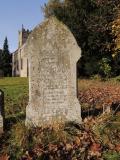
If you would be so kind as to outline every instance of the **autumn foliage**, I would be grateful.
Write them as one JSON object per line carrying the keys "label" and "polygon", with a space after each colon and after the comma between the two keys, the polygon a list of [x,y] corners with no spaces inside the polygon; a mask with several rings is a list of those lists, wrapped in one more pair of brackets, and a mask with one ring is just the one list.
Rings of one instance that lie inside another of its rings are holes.
{"label": "autumn foliage", "polygon": [[[118,81],[114,80],[104,81],[92,79],[93,80],[86,79],[82,79],[78,80],[78,96],[82,109],[82,114],[85,110],[88,112],[91,108],[102,109],[110,108],[111,106],[116,106],[114,110],[111,108],[111,112],[102,114],[103,112],[99,115],[95,116],[88,116],[83,118],[82,125],[74,122],[70,122],[63,124],[59,124],[57,123],[52,126],[43,126],[45,127],[26,129],[24,122],[24,118],[18,118],[17,115],[14,117],[8,117],[6,122],[6,130],[4,135],[0,139],[0,160],[120,160],[120,115],[119,111],[120,97],[120,93],[119,76]],[[23,106],[23,104],[20,105]]]}
{"label": "autumn foliage", "polygon": [[[56,124],[53,126],[49,126],[37,128],[33,128],[29,130],[27,130],[21,122],[13,127],[12,139],[9,139],[9,140],[11,144],[7,143],[7,150],[5,149],[4,153],[1,155],[0,160],[16,159],[25,160],[40,160],[38,159],[45,160],[103,160],[103,157],[107,155],[106,154],[110,152],[112,153],[116,152],[119,157],[120,149],[120,141],[119,143],[120,135],[120,129],[117,124],[116,129],[112,128],[114,123],[119,122],[114,120],[116,119],[111,116],[112,115],[106,116],[105,115],[97,118],[88,117],[90,118],[85,118],[83,124],[79,124],[72,122],[70,122],[66,124]],[[110,128],[109,123],[112,123],[111,127]]]}
{"label": "autumn foliage", "polygon": [[[86,80],[82,80],[82,82],[79,81],[80,85],[79,88],[81,87],[82,89],[79,89],[79,90],[78,97],[81,104],[83,108],[81,109],[85,110],[98,108],[96,109],[103,109],[103,113],[106,109],[112,109],[112,106],[115,111],[115,109],[119,110],[120,98],[120,88],[119,84],[112,82],[103,82],[92,80],[94,81]],[[86,82],[86,87],[88,84],[88,87],[84,88],[83,88],[83,84],[84,86]]]}

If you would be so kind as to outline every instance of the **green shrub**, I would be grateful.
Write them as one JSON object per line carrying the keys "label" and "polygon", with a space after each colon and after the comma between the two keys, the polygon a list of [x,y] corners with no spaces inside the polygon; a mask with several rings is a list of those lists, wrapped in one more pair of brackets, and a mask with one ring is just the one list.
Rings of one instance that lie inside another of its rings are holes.
{"label": "green shrub", "polygon": [[103,77],[109,78],[111,75],[111,71],[112,69],[109,63],[110,62],[109,59],[105,58],[102,58],[102,59],[99,64],[100,66],[100,75]]}

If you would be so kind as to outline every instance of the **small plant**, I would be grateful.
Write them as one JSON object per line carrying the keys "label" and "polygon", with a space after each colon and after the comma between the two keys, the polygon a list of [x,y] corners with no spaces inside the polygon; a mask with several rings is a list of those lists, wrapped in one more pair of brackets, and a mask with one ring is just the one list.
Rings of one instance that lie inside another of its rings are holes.
{"label": "small plant", "polygon": [[118,76],[114,78],[116,81],[120,82],[120,76]]}
{"label": "small plant", "polygon": [[24,121],[20,121],[16,123],[12,128],[10,132],[10,136],[8,140],[9,145],[8,146],[8,154],[10,155],[11,159],[18,159],[23,155],[25,150],[26,150],[27,146],[27,132],[26,128],[24,124]]}
{"label": "small plant", "polygon": [[92,78],[90,79],[95,80],[99,80],[97,81],[101,80],[101,79],[100,75],[97,74],[90,77]]}
{"label": "small plant", "polygon": [[109,78],[111,75],[111,71],[112,69],[109,63],[110,63],[110,60],[106,58],[102,58],[102,59],[99,64],[100,66],[100,74],[104,79],[104,77]]}
{"label": "small plant", "polygon": [[120,160],[120,153],[114,152],[107,152],[103,154],[103,158],[106,160]]}

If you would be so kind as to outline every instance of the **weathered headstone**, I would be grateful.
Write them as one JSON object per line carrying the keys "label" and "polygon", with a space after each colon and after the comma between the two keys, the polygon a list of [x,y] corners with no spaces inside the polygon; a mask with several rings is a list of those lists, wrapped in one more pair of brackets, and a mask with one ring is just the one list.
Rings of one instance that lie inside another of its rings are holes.
{"label": "weathered headstone", "polygon": [[3,126],[4,122],[4,94],[2,90],[0,90],[0,134],[4,132],[3,131],[4,125]]}
{"label": "weathered headstone", "polygon": [[81,122],[81,110],[80,105],[77,98],[76,79],[76,64],[81,55],[81,51],[77,44],[77,43],[74,37],[67,27],[64,24],[53,17],[49,18],[51,19],[46,20],[43,24],[36,27],[33,31],[29,37],[25,47],[25,52],[29,54],[29,65],[30,70],[29,75],[29,103],[26,109],[26,125],[29,126],[33,125],[36,126],[40,126],[46,124],[51,124],[55,121],[74,121]]}

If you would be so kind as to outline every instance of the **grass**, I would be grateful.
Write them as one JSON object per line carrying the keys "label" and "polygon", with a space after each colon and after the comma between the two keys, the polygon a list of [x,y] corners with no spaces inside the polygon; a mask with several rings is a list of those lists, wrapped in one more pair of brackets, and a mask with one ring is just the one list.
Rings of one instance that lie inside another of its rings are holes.
{"label": "grass", "polygon": [[5,98],[5,112],[6,116],[10,116],[17,113],[22,112],[24,110],[23,107],[24,105],[24,108],[26,104],[28,99],[28,79],[26,78],[20,78],[16,77],[18,78],[4,78],[0,79],[0,89],[3,90]]}
{"label": "grass", "polygon": [[112,152],[108,152],[103,154],[105,155],[103,156],[105,160],[119,160],[120,158],[120,153]]}
{"label": "grass", "polygon": [[111,86],[115,87],[113,86],[118,87],[116,86],[120,87],[120,81],[117,79],[120,79],[120,77],[115,77],[117,78],[112,78],[105,81],[103,81],[100,79],[78,79],[78,91],[83,90],[90,89],[92,87],[99,87],[104,86],[102,87],[107,86]]}
{"label": "grass", "polygon": [[[53,150],[56,150],[56,143],[58,146],[58,150],[59,152],[59,147],[61,148],[61,142],[63,143],[63,150],[61,153],[61,149],[60,150],[60,155],[64,150],[65,146],[69,147],[74,146],[74,141],[72,142],[73,137],[75,138],[77,133],[82,134],[83,134],[81,128],[79,131],[75,128],[73,126],[75,125],[65,127],[60,128],[60,130],[56,130],[47,128],[39,129],[34,129],[31,131],[26,129],[24,122],[25,120],[25,111],[28,101],[28,79],[26,78],[4,78],[0,79],[0,89],[4,90],[5,98],[5,103],[6,125],[6,131],[2,138],[0,138],[0,154],[6,153],[12,157],[11,160],[16,160],[24,154],[26,154],[26,151],[31,153],[31,149],[34,149],[39,151],[37,152],[43,156],[42,160],[49,152],[50,156],[53,156],[53,151],[49,150],[47,147],[52,144]],[[113,123],[105,123],[109,120],[110,120],[109,116],[104,122],[103,119],[105,118],[100,118],[102,119],[102,123],[101,121],[97,123],[97,127],[95,126],[93,130],[94,131],[95,131],[94,135],[98,137],[105,146],[108,142],[112,142],[114,145],[118,144],[119,146],[119,142],[118,133],[120,132],[120,128],[119,124],[120,120],[119,115],[118,116],[112,117],[111,121],[109,121]],[[79,79],[78,82],[78,91],[81,90],[83,91],[93,87],[104,88],[104,86],[111,86],[120,87],[120,85],[119,78],[115,79],[112,79],[108,81],[100,81],[100,79],[90,79],[92,80],[84,79]],[[119,160],[120,156],[120,154],[115,152],[116,151],[105,151],[103,154],[105,160]],[[71,155],[76,157],[79,154],[77,153],[81,154],[81,147],[79,147],[73,150],[75,152],[70,152],[70,155],[74,153],[74,155]],[[64,155],[69,152],[65,150],[65,151]],[[108,135],[107,138],[108,141],[106,141],[106,135]],[[89,126],[90,125],[90,121],[88,125]],[[86,150],[84,153],[86,154]],[[40,152],[44,152],[44,154],[42,153]],[[62,158],[65,159],[67,158]],[[99,116],[98,119],[99,120]]]}
{"label": "grass", "polygon": [[[13,78],[4,78],[0,79],[0,90],[1,88],[4,92],[5,96],[5,110],[6,116],[9,116],[20,113],[21,112],[25,112],[25,108],[27,104],[28,100],[28,79],[26,78],[15,77]],[[99,79],[78,79],[78,92],[81,91],[87,90],[93,87],[102,88],[107,87],[105,86],[116,87],[120,87],[120,81],[118,81],[119,77],[115,78],[114,78],[107,81],[102,81],[98,78]],[[85,103],[84,105],[81,106],[85,106]]]}

